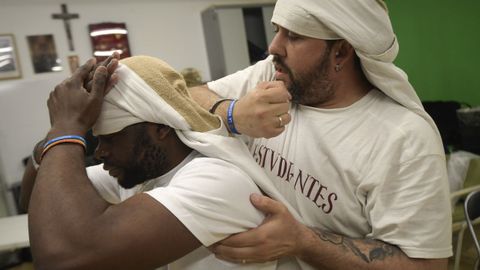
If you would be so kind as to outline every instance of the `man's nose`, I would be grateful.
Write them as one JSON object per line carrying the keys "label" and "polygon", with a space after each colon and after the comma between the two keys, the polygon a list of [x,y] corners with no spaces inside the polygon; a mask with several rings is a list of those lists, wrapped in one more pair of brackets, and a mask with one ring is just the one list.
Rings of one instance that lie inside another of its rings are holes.
{"label": "man's nose", "polygon": [[274,55],[285,56],[286,54],[285,48],[284,45],[284,39],[280,31],[276,33],[270,44],[268,49],[269,53],[269,54]]}

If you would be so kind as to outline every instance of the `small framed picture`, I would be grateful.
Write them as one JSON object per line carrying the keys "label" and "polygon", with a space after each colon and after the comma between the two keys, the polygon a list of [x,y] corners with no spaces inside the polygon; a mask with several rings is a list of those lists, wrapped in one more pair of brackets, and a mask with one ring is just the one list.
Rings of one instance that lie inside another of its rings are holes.
{"label": "small framed picture", "polygon": [[61,60],[58,58],[55,44],[53,35],[49,34],[45,35],[39,35],[27,36],[27,40],[29,45],[31,58],[35,74],[36,73],[55,72],[62,71]]}
{"label": "small framed picture", "polygon": [[79,59],[78,55],[71,55],[69,56],[68,57],[69,65],[71,73],[73,74],[78,67],[79,67],[80,63],[79,64]]}
{"label": "small framed picture", "polygon": [[0,34],[0,80],[9,79],[21,78],[21,70],[15,42],[14,34]]}

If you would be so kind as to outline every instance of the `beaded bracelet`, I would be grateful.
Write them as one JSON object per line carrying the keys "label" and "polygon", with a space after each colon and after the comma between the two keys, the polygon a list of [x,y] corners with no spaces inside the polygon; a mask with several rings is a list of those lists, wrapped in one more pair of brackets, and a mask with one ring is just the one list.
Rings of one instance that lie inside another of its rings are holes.
{"label": "beaded bracelet", "polygon": [[233,101],[233,99],[225,98],[221,99],[220,99],[215,102],[208,111],[212,114],[216,113],[215,112],[215,111],[220,104],[225,101]]}
{"label": "beaded bracelet", "polygon": [[48,141],[44,144],[44,148],[41,155],[41,160],[47,152],[49,150],[53,147],[60,144],[67,143],[74,143],[79,144],[83,146],[84,150],[86,150],[86,141],[83,137],[75,135],[66,135],[64,136],[60,136],[55,138]]}
{"label": "beaded bracelet", "polygon": [[240,134],[236,129],[234,124],[233,115],[233,111],[235,104],[238,101],[234,99],[230,104],[227,111],[227,123],[228,127],[233,134],[237,134],[240,135]]}

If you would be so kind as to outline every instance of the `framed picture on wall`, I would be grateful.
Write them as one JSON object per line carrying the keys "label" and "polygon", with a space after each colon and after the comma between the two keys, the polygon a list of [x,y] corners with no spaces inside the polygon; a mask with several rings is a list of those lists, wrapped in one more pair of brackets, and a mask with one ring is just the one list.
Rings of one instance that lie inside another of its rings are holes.
{"label": "framed picture on wall", "polygon": [[69,56],[68,57],[69,65],[71,73],[73,74],[75,71],[80,65],[79,59],[78,55],[71,55]]}
{"label": "framed picture on wall", "polygon": [[15,41],[13,34],[0,34],[0,80],[6,79],[10,79],[21,78],[21,71]]}
{"label": "framed picture on wall", "polygon": [[53,72],[62,71],[61,61],[57,55],[56,48],[53,35],[49,34],[50,35],[39,35],[27,36],[27,39],[29,46],[31,58],[35,74],[36,73]]}
{"label": "framed picture on wall", "polygon": [[128,38],[128,32],[125,23],[118,23],[109,22],[105,23],[90,24],[88,27],[92,45],[93,53],[97,60],[97,61],[101,61],[108,57],[115,51],[119,53],[121,59],[127,57],[131,56]]}

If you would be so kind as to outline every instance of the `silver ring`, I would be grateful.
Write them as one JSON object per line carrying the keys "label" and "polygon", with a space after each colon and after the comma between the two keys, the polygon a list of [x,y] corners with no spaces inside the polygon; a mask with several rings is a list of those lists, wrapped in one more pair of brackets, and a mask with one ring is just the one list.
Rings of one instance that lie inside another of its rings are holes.
{"label": "silver ring", "polygon": [[241,263],[244,264],[246,263],[246,259],[242,259]]}
{"label": "silver ring", "polygon": [[279,127],[283,127],[283,120],[281,116],[278,116],[279,126]]}

